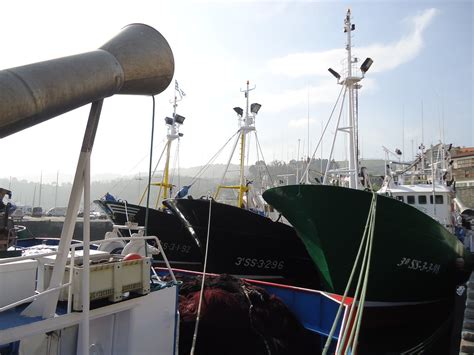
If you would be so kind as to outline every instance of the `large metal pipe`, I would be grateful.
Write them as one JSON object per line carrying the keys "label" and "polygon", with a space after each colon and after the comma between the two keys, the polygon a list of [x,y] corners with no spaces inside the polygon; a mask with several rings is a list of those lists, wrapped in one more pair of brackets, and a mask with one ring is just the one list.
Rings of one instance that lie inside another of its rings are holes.
{"label": "large metal pipe", "polygon": [[466,218],[474,218],[474,209],[469,207],[462,202],[459,197],[457,197],[453,199],[453,201],[456,205],[457,209],[462,216]]}
{"label": "large metal pipe", "polygon": [[171,81],[174,73],[174,60],[172,51],[165,38],[154,28],[141,24],[132,24],[123,28],[119,34],[99,49],[89,52],[0,71],[0,138],[4,137],[79,107],[115,94],[155,95],[165,90]]}

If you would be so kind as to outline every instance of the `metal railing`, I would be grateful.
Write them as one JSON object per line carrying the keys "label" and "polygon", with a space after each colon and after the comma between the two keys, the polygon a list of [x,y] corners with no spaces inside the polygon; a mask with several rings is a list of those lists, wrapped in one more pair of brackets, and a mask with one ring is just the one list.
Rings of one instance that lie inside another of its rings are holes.
{"label": "metal railing", "polygon": [[[74,272],[71,272],[74,268],[76,253],[76,248],[85,247],[83,242],[73,244],[69,247],[70,251],[70,258],[69,267],[70,269],[68,282],[53,288],[49,288],[46,290],[39,292],[35,290],[36,294],[9,304],[0,308],[0,313],[37,299],[58,290],[68,287],[67,314],[71,313],[72,305],[72,289]],[[92,241],[88,243],[89,245],[104,242],[135,240],[142,240],[146,243],[147,240],[153,240],[155,241],[169,271],[173,281],[176,285],[177,281],[175,276],[159,240],[156,236],[134,236],[132,237],[118,237]],[[24,260],[36,260],[48,256],[58,255],[58,251],[54,252],[50,252],[26,256],[23,256],[0,259],[0,265],[3,264]]]}

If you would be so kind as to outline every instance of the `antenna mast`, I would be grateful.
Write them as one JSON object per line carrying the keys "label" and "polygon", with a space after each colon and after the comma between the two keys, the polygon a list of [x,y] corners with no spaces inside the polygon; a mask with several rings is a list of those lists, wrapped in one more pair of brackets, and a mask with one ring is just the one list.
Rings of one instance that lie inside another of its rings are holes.
{"label": "antenna mast", "polygon": [[[244,166],[245,159],[246,135],[248,132],[255,131],[255,118],[261,106],[259,103],[251,103],[249,113],[249,92],[255,89],[257,86],[250,87],[249,81],[247,80],[246,85],[246,89],[240,91],[244,93],[246,99],[245,114],[243,109],[239,107],[234,107],[234,110],[237,114],[239,118],[239,129],[237,139],[232,150],[225,170],[222,176],[220,185],[218,187],[214,196],[215,200],[218,197],[220,190],[224,188],[231,189],[238,189],[239,193],[238,198],[238,207],[244,207],[244,194],[248,191],[248,187],[246,183],[244,171],[245,165]],[[224,181],[233,156],[239,140],[240,140],[240,178],[239,185],[224,185]]]}
{"label": "antenna mast", "polygon": [[[371,58],[366,58],[360,67],[360,71],[354,66],[358,63],[358,59],[352,56],[351,50],[352,46],[351,41],[351,32],[355,30],[355,26],[351,21],[351,12],[348,8],[344,23],[344,32],[347,33],[347,41],[346,45],[347,55],[347,76],[341,80],[341,75],[331,68],[327,69],[337,80],[338,84],[346,86],[346,91],[349,97],[349,121],[347,127],[339,127],[339,122],[338,120],[336,131],[341,131],[349,134],[348,157],[348,169],[341,169],[331,170],[331,172],[342,172],[348,175],[349,181],[349,188],[353,188],[358,189],[361,184],[359,180],[359,158],[358,135],[358,97],[354,96],[362,86],[358,83],[364,78],[365,74],[374,62]],[[334,138],[328,163],[329,165],[332,154],[334,148],[335,138]],[[322,183],[326,183],[327,179],[328,166]]]}
{"label": "antenna mast", "polygon": [[[179,127],[184,123],[185,117],[182,116],[176,113],[178,102],[181,101],[186,94],[179,87],[177,80],[175,80],[175,84],[174,99],[169,101],[173,104],[173,112],[172,117],[165,117],[165,122],[168,128],[167,141],[163,153],[166,149],[166,156],[165,165],[163,173],[163,178],[161,182],[153,183],[149,184],[151,185],[160,187],[156,202],[156,208],[158,208],[162,192],[163,190],[163,199],[166,199],[171,196],[172,189],[173,185],[169,182],[169,167],[171,151],[171,146],[173,141],[183,136],[183,133],[179,133]],[[148,188],[146,188],[139,203],[141,203]]]}
{"label": "antenna mast", "polygon": [[359,170],[358,163],[358,154],[356,145],[357,137],[354,109],[354,86],[355,82],[352,76],[352,59],[351,46],[352,48],[351,39],[351,31],[355,30],[355,26],[351,22],[351,12],[349,8],[344,23],[344,30],[347,34],[347,43],[346,47],[347,53],[347,62],[348,72],[345,85],[347,86],[349,98],[349,126],[347,127],[349,135],[349,178],[350,176],[349,185],[350,188],[358,188],[358,183],[357,174]]}

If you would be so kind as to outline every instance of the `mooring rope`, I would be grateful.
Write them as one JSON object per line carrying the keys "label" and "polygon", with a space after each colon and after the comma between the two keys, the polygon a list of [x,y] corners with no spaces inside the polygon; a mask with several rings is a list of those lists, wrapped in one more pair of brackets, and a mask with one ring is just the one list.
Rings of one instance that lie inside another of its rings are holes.
{"label": "mooring rope", "polygon": [[[376,201],[377,197],[376,193],[372,192],[372,198],[366,223],[361,241],[355,261],[339,307],[335,318],[323,350],[323,355],[328,353],[332,338],[335,332],[344,304],[349,292],[355,272],[357,268],[362,250],[364,247],[364,255],[362,263],[363,263],[359,276],[353,305],[354,305],[357,299],[361,279],[364,275],[364,281],[365,289],[363,288],[364,303],[365,301],[365,291],[367,287],[369,266],[370,266],[370,258],[372,246],[373,233],[375,224]],[[339,348],[338,355],[342,350],[347,332],[347,327],[343,332],[340,350]],[[352,305],[347,324],[349,324],[353,313],[353,307]],[[363,308],[363,302],[362,305],[357,308]],[[357,322],[360,328],[360,321]],[[360,313],[360,320],[362,316],[362,313]]]}
{"label": "mooring rope", "polygon": [[202,277],[201,289],[200,293],[197,313],[195,326],[190,354],[190,355],[194,355],[197,338],[200,319],[200,315],[203,296],[207,265],[208,253],[209,240],[210,232],[212,204],[213,200],[208,192],[209,206],[208,226],[207,230],[206,245],[205,251],[204,262]]}
{"label": "mooring rope", "polygon": [[[377,201],[375,192],[372,192],[373,196],[373,205],[371,208],[370,225],[368,231],[368,240],[366,246],[366,250],[367,254],[364,255],[363,265],[361,268],[361,274],[360,272],[357,288],[359,292],[360,282],[363,278],[363,283],[362,287],[361,296],[358,303],[357,311],[355,317],[356,326],[353,332],[351,328],[351,332],[349,338],[348,345],[352,349],[357,349],[358,339],[360,331],[361,324],[365,301],[368,282],[368,277],[370,270],[370,263],[372,250],[374,230],[375,225],[376,205]],[[345,337],[342,340],[342,344],[344,344]],[[348,319],[352,319],[350,315]],[[347,328],[345,332],[347,335]],[[354,309],[352,307],[351,311]],[[357,300],[357,297],[354,298]]]}

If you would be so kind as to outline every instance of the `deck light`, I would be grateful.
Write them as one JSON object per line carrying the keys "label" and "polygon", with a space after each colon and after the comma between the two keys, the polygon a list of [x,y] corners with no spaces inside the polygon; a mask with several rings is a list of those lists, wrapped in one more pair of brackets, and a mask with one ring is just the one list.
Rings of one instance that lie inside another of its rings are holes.
{"label": "deck light", "polygon": [[167,117],[165,117],[165,123],[169,125],[172,125],[173,123],[173,118]]}
{"label": "deck light", "polygon": [[261,104],[256,103],[252,103],[251,106],[251,112],[255,114],[257,114],[261,107]]}
{"label": "deck light", "polygon": [[178,114],[175,114],[174,116],[175,122],[179,124],[183,124],[185,119],[186,118]]}
{"label": "deck light", "polygon": [[338,81],[341,77],[339,73],[338,73],[334,70],[332,68],[328,68],[328,70]]}
{"label": "deck light", "polygon": [[234,107],[233,109],[241,118],[243,114],[243,109],[239,107]]}
{"label": "deck light", "polygon": [[373,63],[373,60],[370,58],[366,58],[364,62],[363,63],[360,68],[362,72],[363,73],[365,74],[370,68]]}

